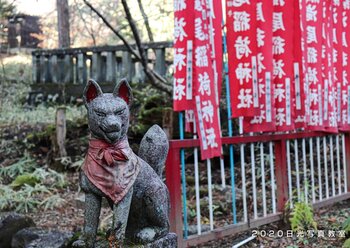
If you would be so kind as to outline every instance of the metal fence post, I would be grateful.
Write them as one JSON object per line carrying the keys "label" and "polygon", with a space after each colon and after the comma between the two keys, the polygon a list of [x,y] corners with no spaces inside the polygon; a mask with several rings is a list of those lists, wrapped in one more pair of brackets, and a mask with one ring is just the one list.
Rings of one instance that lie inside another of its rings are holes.
{"label": "metal fence post", "polygon": [[345,151],[346,157],[345,155],[346,161],[346,172],[347,188],[347,192],[350,192],[350,133],[346,132],[345,134],[344,132],[345,138]]}
{"label": "metal fence post", "polygon": [[180,153],[180,149],[176,148],[172,145],[172,141],[169,141],[169,146],[170,144],[168,156],[166,162],[166,184],[169,190],[170,196],[170,201],[171,207],[169,219],[170,219],[170,231],[176,233],[178,238],[178,246],[179,248],[183,247],[183,230],[182,209],[181,186]]}
{"label": "metal fence post", "polygon": [[275,170],[277,189],[276,187],[277,193],[277,211],[282,212],[288,199],[288,179],[286,157],[286,141],[284,140],[279,140],[275,142]]}

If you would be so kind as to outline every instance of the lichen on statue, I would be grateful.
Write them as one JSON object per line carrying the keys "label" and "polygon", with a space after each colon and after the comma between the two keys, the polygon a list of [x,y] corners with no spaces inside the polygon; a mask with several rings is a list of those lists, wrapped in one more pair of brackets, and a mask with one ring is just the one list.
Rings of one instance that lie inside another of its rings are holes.
{"label": "lichen on statue", "polygon": [[149,247],[176,247],[176,234],[169,234],[169,192],[161,177],[161,175],[169,147],[166,135],[160,127],[156,125],[152,126],[145,135],[141,142],[138,157],[130,148],[127,137],[127,132],[129,125],[129,110],[133,99],[131,89],[127,81],[123,78],[115,87],[113,93],[103,93],[98,83],[93,80],[89,80],[84,90],[83,98],[88,114],[88,120],[91,137],[88,150],[82,168],[80,181],[81,187],[85,194],[85,214],[83,234],[73,245],[73,247],[94,247],[99,220],[102,196],[107,199],[113,212],[113,225],[109,231],[109,239],[118,247],[126,246],[127,241],[133,244],[140,244]]}

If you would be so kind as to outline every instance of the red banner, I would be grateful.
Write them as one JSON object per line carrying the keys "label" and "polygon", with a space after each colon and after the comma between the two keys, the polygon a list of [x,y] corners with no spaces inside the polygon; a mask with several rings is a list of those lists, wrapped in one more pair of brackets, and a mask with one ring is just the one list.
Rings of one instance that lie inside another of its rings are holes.
{"label": "red banner", "polygon": [[330,111],[332,116],[332,110],[337,121],[330,121],[330,127],[337,127],[337,124],[341,125],[342,121],[341,115],[342,103],[341,99],[342,97],[341,90],[342,92],[343,76],[343,47],[342,43],[343,21],[343,7],[340,1],[332,1],[332,5],[333,19],[333,52],[334,78],[334,82],[332,86],[335,87],[335,91],[336,101],[332,104],[335,108]]}
{"label": "red banner", "polygon": [[214,40],[210,42],[214,45],[214,49],[215,53],[213,55],[213,63],[216,69],[216,75],[218,98],[220,98],[222,86],[223,74],[223,50],[222,27],[223,16],[222,9],[222,3],[223,2],[219,1],[210,0],[209,3],[210,1],[211,7],[210,5],[212,15],[211,16],[213,28],[213,34]]}
{"label": "red banner", "polygon": [[[338,118],[340,122],[340,116],[337,110],[340,106],[336,105],[341,102],[337,100],[341,92],[340,84],[337,83],[339,75],[342,77],[342,70],[341,66],[342,62],[342,51],[341,44],[338,43],[338,38],[341,38],[342,28],[340,29],[340,33],[337,34],[336,28],[339,24],[336,18],[337,14],[337,10],[331,1],[324,1],[323,4],[322,41],[322,60],[323,100],[323,122],[324,130],[328,132],[337,132],[338,130],[337,126]],[[340,65],[340,68],[336,67]]]}
{"label": "red banner", "polygon": [[294,36],[293,34],[294,39],[293,44],[294,42],[294,50],[293,54],[294,59],[293,72],[294,80],[293,84],[294,86],[295,98],[293,98],[293,107],[295,110],[295,128],[305,128],[306,124],[305,113],[305,96],[304,77],[303,68],[304,68],[303,64],[304,62],[302,58],[305,54],[305,49],[302,45],[302,23],[300,15],[300,10],[299,1],[294,1]]}
{"label": "red banner", "polygon": [[295,119],[293,104],[294,91],[293,82],[294,75],[293,74],[293,46],[294,38],[293,40],[294,1],[273,1],[273,23],[272,27],[273,33],[272,44],[274,75],[274,93],[276,112],[276,126],[278,131],[289,131],[294,129],[294,117]]}
{"label": "red banner", "polygon": [[259,102],[258,89],[256,55],[257,38],[256,37],[256,0],[226,0],[227,43],[229,74],[231,103],[232,113],[232,117],[247,116],[251,116],[252,117],[259,114]]}
{"label": "red banner", "polygon": [[322,17],[323,7],[322,2],[313,1],[313,2],[303,0],[301,4],[301,19],[305,21],[304,30],[305,37],[306,61],[305,81],[307,85],[307,94],[308,98],[306,103],[308,111],[308,129],[313,130],[324,130],[323,121],[323,104],[322,69],[322,27],[323,15]]}
{"label": "red banner", "polygon": [[259,94],[259,98],[260,114],[253,117],[245,117],[243,123],[243,128],[244,132],[268,132],[275,131],[275,118],[273,85],[272,80],[273,71],[272,56],[272,15],[271,9],[273,9],[272,1],[257,0],[256,9],[257,17],[256,15],[257,26],[256,33],[257,53],[256,58],[257,74]]}
{"label": "red banner", "polygon": [[192,78],[193,74],[192,70],[193,52],[194,20],[194,15],[193,11],[194,5],[193,1],[177,0],[174,3],[174,74],[173,97],[173,105],[174,111],[181,111],[194,108],[193,99],[194,99],[193,94],[194,91],[193,86],[193,80]]}
{"label": "red banner", "polygon": [[193,81],[194,81],[196,109],[195,113],[196,119],[196,124],[201,146],[201,157],[203,160],[217,156],[221,156],[221,131],[220,131],[218,107],[215,90],[217,88],[215,84],[215,68],[213,65],[212,43],[209,41],[214,40],[213,33],[213,23],[210,12],[210,6],[206,5],[207,1],[196,1],[194,8],[195,25],[194,46]]}
{"label": "red banner", "polygon": [[342,91],[342,97],[341,99],[342,103],[341,114],[342,122],[339,129],[349,131],[350,129],[350,99],[349,101],[350,93],[350,71],[348,65],[348,61],[350,54],[350,19],[349,21],[350,15],[350,1],[343,1],[343,12],[342,16],[343,30],[342,34],[343,56],[343,68]]}
{"label": "red banner", "polygon": [[[215,53],[212,53],[212,59],[214,72],[214,76],[215,94],[217,94],[217,100],[219,100],[221,93],[222,83],[223,61],[222,32],[222,6],[221,1],[216,2],[210,1],[210,6],[211,12],[210,10],[211,25],[213,25],[213,33],[214,34],[210,35],[211,51],[215,51]],[[188,110],[185,114],[185,132],[194,132],[193,126],[194,120],[194,110]]]}

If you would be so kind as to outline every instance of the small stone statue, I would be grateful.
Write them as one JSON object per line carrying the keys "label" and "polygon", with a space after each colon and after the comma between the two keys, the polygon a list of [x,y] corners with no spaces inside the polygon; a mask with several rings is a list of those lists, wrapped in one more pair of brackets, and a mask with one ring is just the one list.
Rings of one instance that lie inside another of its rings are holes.
{"label": "small stone statue", "polygon": [[[85,88],[83,97],[88,113],[88,122],[92,137],[89,143],[89,148],[82,168],[81,179],[81,187],[85,193],[85,221],[82,239],[74,242],[73,247],[94,247],[99,220],[102,197],[106,197],[113,211],[113,226],[110,232],[110,241],[116,247],[123,247],[126,239],[133,244],[142,244],[152,248],[152,243],[163,246],[158,241],[169,236],[169,192],[162,180],[161,175],[169,147],[167,137],[161,128],[155,125],[148,130],[140,144],[139,156],[135,155],[129,146],[127,136],[127,132],[129,124],[129,108],[132,102],[132,94],[131,89],[127,81],[123,78],[115,87],[113,93],[103,93],[99,85],[93,80],[89,80]],[[166,241],[166,247],[176,247],[176,235],[173,234],[172,242]]]}

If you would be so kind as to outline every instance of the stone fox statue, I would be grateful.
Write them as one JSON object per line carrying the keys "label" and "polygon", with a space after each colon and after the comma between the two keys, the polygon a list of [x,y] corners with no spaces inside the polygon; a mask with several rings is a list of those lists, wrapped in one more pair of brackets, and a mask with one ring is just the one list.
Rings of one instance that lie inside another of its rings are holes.
{"label": "stone fox statue", "polygon": [[111,230],[111,234],[117,245],[122,247],[125,237],[135,243],[147,244],[154,241],[168,234],[169,230],[169,195],[168,190],[161,178],[161,173],[169,148],[167,137],[161,128],[156,125],[150,128],[143,138],[140,145],[139,156],[135,155],[129,146],[127,136],[127,132],[129,124],[129,108],[132,102],[132,96],[131,89],[127,81],[123,78],[115,87],[113,93],[103,93],[99,85],[90,79],[85,88],[83,97],[88,113],[88,120],[91,137],[88,151],[82,168],[81,179],[81,187],[85,194],[85,221],[82,239],[75,242],[73,247],[94,247],[99,220],[102,197],[106,197],[113,211],[113,226]]}

